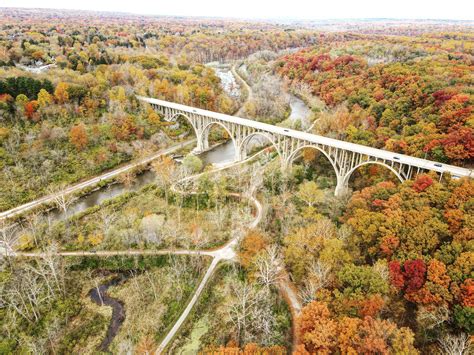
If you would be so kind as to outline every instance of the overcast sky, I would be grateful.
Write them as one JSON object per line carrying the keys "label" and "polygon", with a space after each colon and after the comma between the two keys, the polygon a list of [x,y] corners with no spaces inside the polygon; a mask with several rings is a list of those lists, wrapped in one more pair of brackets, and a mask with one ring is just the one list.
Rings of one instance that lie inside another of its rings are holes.
{"label": "overcast sky", "polygon": [[63,0],[0,0],[0,7],[33,7],[114,11],[156,15],[196,16],[258,18],[334,19],[339,18],[380,18],[431,19],[456,19],[473,20],[474,10],[474,0],[331,0],[272,0],[268,1],[250,0],[238,0],[234,1],[218,0],[125,0],[77,0],[73,1]]}

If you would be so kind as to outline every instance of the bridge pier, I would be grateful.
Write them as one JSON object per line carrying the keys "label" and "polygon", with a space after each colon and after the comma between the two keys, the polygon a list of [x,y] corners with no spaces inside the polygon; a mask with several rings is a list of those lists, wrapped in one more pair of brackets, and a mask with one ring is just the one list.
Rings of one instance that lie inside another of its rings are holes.
{"label": "bridge pier", "polygon": [[205,145],[203,142],[202,135],[202,133],[198,131],[196,133],[196,141],[197,145],[196,146],[191,152],[192,154],[197,155],[205,151],[206,150]]}
{"label": "bridge pier", "polygon": [[344,195],[348,190],[348,183],[343,181],[343,179],[339,179],[338,177],[338,182],[337,182],[334,194],[336,197],[340,197]]}
{"label": "bridge pier", "polygon": [[474,174],[472,170],[422,159],[342,141],[307,133],[284,128],[242,118],[231,116],[155,99],[138,97],[138,99],[149,104],[169,121],[174,121],[179,117],[185,117],[196,131],[197,145],[193,153],[199,153],[209,149],[208,136],[211,125],[217,124],[225,129],[234,143],[235,149],[235,161],[240,161],[247,158],[246,143],[256,136],[261,136],[271,143],[278,152],[282,160],[281,167],[283,172],[288,172],[292,160],[303,148],[313,148],[323,154],[333,166],[337,177],[335,195],[340,196],[347,190],[350,177],[353,172],[360,167],[369,164],[378,164],[390,170],[400,181],[404,181],[424,172],[433,171],[440,173],[451,173],[454,178],[468,177],[472,178]]}

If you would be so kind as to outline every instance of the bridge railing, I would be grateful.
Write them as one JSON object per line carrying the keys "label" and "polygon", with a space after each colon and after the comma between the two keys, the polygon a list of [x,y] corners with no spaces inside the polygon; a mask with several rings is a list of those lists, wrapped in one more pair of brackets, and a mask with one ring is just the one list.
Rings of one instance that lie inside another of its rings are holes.
{"label": "bridge railing", "polygon": [[244,118],[224,114],[180,104],[152,98],[137,96],[139,100],[150,104],[181,111],[184,113],[208,117],[225,122],[249,127],[267,132],[273,134],[313,143],[370,156],[376,158],[412,166],[421,170],[428,170],[443,173],[449,172],[454,178],[467,177],[474,177],[473,170],[420,158],[379,149],[326,137],[314,134],[268,124]]}

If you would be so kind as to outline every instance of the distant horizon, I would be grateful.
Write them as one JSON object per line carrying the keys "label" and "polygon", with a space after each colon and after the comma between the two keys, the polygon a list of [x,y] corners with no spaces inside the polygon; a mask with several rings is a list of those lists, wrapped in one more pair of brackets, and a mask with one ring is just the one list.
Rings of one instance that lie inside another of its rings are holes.
{"label": "distant horizon", "polygon": [[[449,8],[435,9],[436,2],[428,2],[426,10],[423,4],[409,0],[400,0],[392,9],[386,4],[382,9],[375,0],[360,0],[355,7],[351,1],[340,1],[336,3],[314,6],[318,4],[304,4],[304,0],[291,0],[292,7],[288,8],[284,0],[275,0],[269,9],[262,4],[248,0],[241,0],[236,8],[230,8],[222,9],[222,3],[214,4],[212,0],[202,0],[198,6],[193,2],[185,0],[175,3],[149,4],[144,0],[135,0],[133,4],[125,3],[116,4],[109,1],[103,1],[83,0],[80,4],[54,0],[44,0],[41,5],[31,0],[5,0],[0,8],[11,8],[36,10],[77,11],[82,11],[152,17],[203,18],[279,21],[299,21],[303,22],[314,21],[347,21],[437,21],[472,22],[474,19],[465,17],[471,7],[469,1],[463,0],[453,0]],[[405,8],[411,11],[405,12]]]}
{"label": "distant horizon", "polygon": [[7,6],[0,6],[0,10],[5,9],[39,10],[49,10],[69,12],[86,12],[102,14],[117,14],[135,16],[155,17],[178,18],[208,19],[231,20],[264,21],[276,21],[281,20],[288,21],[311,22],[328,22],[332,21],[337,22],[346,22],[353,21],[357,22],[366,21],[407,21],[420,22],[424,21],[443,22],[473,22],[474,25],[474,19],[435,18],[411,18],[389,17],[380,17],[328,18],[315,18],[279,17],[266,17],[262,18],[254,17],[239,17],[212,15],[185,15],[163,14],[150,14],[125,11],[101,10],[83,9],[61,8],[31,7]]}

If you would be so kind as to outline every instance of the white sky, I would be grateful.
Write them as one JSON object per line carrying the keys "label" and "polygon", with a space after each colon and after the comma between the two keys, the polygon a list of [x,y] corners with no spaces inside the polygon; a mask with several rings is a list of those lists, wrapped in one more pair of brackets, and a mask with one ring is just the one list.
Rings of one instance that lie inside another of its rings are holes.
{"label": "white sky", "polygon": [[267,1],[251,0],[155,0],[76,0],[72,1],[64,0],[0,0],[0,7],[20,7],[74,9],[128,12],[140,14],[159,15],[194,16],[225,17],[254,18],[338,19],[345,18],[393,18],[416,19],[453,19],[474,20],[474,0],[327,0],[271,0]]}

